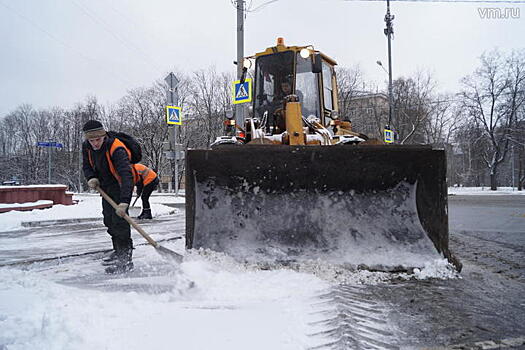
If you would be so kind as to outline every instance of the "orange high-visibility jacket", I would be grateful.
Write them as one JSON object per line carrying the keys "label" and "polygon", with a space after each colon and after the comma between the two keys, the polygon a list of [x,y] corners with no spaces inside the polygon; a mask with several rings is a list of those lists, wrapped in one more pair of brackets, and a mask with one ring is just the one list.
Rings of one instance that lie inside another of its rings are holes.
{"label": "orange high-visibility jacket", "polygon": [[[117,172],[112,162],[111,157],[117,148],[121,147],[125,149],[129,159],[131,159],[131,151],[126,147],[124,143],[115,137],[110,147],[109,151],[106,152],[106,156],[108,164],[110,171],[117,180],[120,185],[121,183],[121,178]],[[136,184],[139,180],[137,172],[134,168],[134,164],[131,164],[131,168],[133,177],[133,183]],[[93,169],[94,163],[90,150],[88,150],[88,155],[90,164]]]}
{"label": "orange high-visibility jacket", "polygon": [[157,176],[157,175],[153,170],[142,164],[138,163],[137,164],[133,164],[133,166],[140,179],[142,180],[144,186],[145,186],[152,182]]}

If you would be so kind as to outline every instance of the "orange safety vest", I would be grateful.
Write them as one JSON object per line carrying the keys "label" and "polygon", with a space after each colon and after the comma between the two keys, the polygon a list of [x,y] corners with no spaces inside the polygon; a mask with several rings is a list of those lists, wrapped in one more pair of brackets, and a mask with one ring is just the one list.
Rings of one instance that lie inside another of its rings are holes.
{"label": "orange safety vest", "polygon": [[[111,146],[109,151],[106,151],[106,156],[108,163],[110,171],[117,180],[120,185],[121,183],[121,177],[117,172],[112,162],[111,157],[117,148],[121,147],[125,149],[129,159],[131,159],[131,151],[127,148],[123,142],[116,138],[115,138]],[[130,164],[133,178],[133,184],[138,183],[138,175],[133,166],[133,164]],[[91,150],[88,150],[88,155],[90,164],[94,169],[94,162],[91,154]]]}
{"label": "orange safety vest", "polygon": [[136,163],[138,164],[133,164],[132,166],[140,178],[142,178],[144,186],[145,186],[152,182],[157,176],[157,174],[151,169],[142,164]]}

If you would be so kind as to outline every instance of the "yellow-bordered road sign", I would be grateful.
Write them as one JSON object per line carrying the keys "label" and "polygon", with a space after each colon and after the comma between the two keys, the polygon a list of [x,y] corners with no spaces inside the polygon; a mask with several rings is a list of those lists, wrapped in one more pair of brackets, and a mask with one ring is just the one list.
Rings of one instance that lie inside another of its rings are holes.
{"label": "yellow-bordered road sign", "polygon": [[243,83],[241,84],[240,80],[234,81],[232,90],[233,96],[233,104],[237,104],[244,103],[252,101],[252,79],[245,79]]}
{"label": "yellow-bordered road sign", "polygon": [[181,107],[173,106],[168,106],[170,105],[166,106],[166,110],[167,124],[172,125],[182,125],[182,122]]}
{"label": "yellow-bordered road sign", "polygon": [[394,134],[393,130],[388,129],[384,129],[384,142],[387,143],[393,143],[394,141]]}

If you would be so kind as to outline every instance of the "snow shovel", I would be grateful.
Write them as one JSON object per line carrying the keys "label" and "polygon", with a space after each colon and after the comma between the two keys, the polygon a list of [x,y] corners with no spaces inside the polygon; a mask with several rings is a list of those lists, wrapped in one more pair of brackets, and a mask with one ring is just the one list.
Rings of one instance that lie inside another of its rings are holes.
{"label": "snow shovel", "polygon": [[[182,262],[183,256],[169,249],[162,246],[150,237],[129,215],[125,214],[123,218],[132,226],[156,249],[159,254],[163,256],[174,260],[179,263]],[[101,188],[97,186],[96,189],[111,206],[116,210],[118,207],[117,203],[106,193]]]}
{"label": "snow shovel", "polygon": [[138,194],[135,200],[131,206],[130,208],[133,208],[135,205],[139,197]]}
{"label": "snow shovel", "polygon": [[140,196],[141,196],[142,192],[142,191],[139,193],[137,193],[137,197],[136,198],[131,206],[132,209],[135,205]]}

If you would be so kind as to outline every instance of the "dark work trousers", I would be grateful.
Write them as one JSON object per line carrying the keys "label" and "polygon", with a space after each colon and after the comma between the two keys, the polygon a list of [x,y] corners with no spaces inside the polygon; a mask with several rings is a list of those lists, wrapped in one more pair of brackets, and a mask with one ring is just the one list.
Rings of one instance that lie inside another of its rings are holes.
{"label": "dark work trousers", "polygon": [[159,183],[159,179],[157,176],[153,181],[144,187],[141,197],[142,203],[142,208],[145,209],[150,209],[149,197],[150,197],[152,193],[157,187]]}
{"label": "dark work trousers", "polygon": [[[113,245],[113,249],[119,254],[129,253],[133,247],[131,236],[131,232],[129,223],[125,219],[118,216],[111,204],[104,199],[102,199],[103,214],[104,220],[103,220],[108,232],[112,239]],[[111,188],[104,189],[109,196],[118,204],[120,200],[120,188],[116,186],[109,187]]]}

